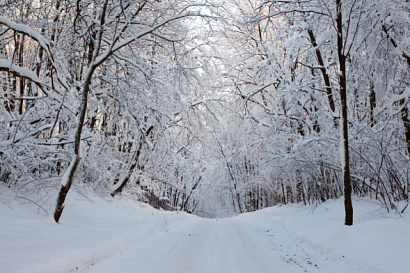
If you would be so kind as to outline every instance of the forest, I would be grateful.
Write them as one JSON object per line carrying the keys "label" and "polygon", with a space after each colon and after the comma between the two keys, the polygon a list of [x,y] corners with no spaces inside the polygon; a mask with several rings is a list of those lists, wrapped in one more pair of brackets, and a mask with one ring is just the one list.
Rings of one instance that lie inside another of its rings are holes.
{"label": "forest", "polygon": [[[398,202],[409,203],[410,183],[410,7],[406,0],[54,0],[0,0],[0,183],[14,191],[17,198],[27,200],[53,215],[56,222],[63,216],[65,198],[72,190],[86,196],[95,194],[106,198],[131,197],[164,210],[180,210],[208,218],[236,215],[280,204],[317,204],[344,196],[345,225],[353,225],[352,195],[369,197],[381,203],[387,211],[402,213],[408,206],[398,210]],[[50,199],[56,206],[49,207]]]}

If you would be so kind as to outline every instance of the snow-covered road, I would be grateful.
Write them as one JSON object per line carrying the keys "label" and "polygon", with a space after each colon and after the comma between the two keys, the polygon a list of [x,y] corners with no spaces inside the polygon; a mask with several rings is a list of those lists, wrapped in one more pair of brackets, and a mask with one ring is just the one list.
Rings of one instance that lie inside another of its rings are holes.
{"label": "snow-covered road", "polygon": [[[256,273],[281,272],[312,272],[314,265],[307,259],[299,259],[303,257],[286,257],[283,250],[275,249],[274,236],[266,230],[259,229],[255,226],[250,226],[248,222],[235,218],[212,220],[193,218],[170,225],[165,223],[152,234],[128,249],[118,251],[115,255],[103,260],[95,260],[82,270],[76,272],[93,272],[97,273],[108,272],[148,272],[152,273],[175,272],[220,272],[229,273],[252,272]],[[299,252],[300,250],[296,243],[288,237],[285,239],[282,235],[281,242],[287,241],[288,245],[281,245],[291,252]],[[305,265],[300,264],[301,260]]]}
{"label": "snow-covered road", "polygon": [[204,219],[183,213],[158,211],[144,204],[127,199],[106,200],[96,197],[91,201],[72,196],[61,223],[57,225],[51,215],[46,216],[35,213],[32,207],[19,205],[11,194],[9,199],[0,203],[0,273],[110,273],[114,272],[137,273],[220,273],[239,272],[288,273],[298,272],[325,273],[344,273],[349,272],[372,273],[407,273],[410,266],[410,215],[407,211],[403,215],[389,214],[375,202],[365,199],[354,199],[355,215],[355,225],[351,227],[343,226],[343,199],[327,202],[318,206],[278,206],[225,219]]}

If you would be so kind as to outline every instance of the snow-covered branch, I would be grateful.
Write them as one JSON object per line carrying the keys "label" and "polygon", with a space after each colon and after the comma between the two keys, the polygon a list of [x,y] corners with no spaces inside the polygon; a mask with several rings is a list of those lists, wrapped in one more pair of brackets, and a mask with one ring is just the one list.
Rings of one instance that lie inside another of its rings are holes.
{"label": "snow-covered branch", "polygon": [[196,13],[195,13],[188,12],[188,13],[171,16],[165,20],[159,23],[157,23],[148,28],[141,31],[135,35],[117,43],[113,44],[108,48],[99,56],[94,60],[93,66],[99,67],[98,66],[100,65],[112,55],[112,54],[126,46],[139,39],[170,23],[174,21],[179,20],[186,17],[196,15]]}
{"label": "snow-covered branch", "polygon": [[39,79],[35,72],[27,68],[19,66],[6,59],[4,59],[0,58],[0,71],[6,71],[10,73],[14,74],[18,76],[29,80],[37,84],[42,86],[46,86],[46,85],[43,81]]}
{"label": "snow-covered branch", "polygon": [[35,30],[24,24],[17,23],[10,20],[3,16],[0,16],[0,24],[2,24],[17,32],[24,34],[25,34],[38,42],[43,49],[51,56],[50,51],[50,41],[44,37],[41,33]]}

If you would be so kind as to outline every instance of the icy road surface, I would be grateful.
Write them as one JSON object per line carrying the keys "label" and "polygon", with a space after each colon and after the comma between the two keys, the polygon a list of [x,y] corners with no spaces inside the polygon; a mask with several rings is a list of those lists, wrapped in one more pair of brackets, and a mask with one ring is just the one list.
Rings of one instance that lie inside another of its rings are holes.
{"label": "icy road surface", "polygon": [[[312,272],[315,266],[305,255],[300,256],[300,247],[288,237],[283,237],[275,243],[274,235],[268,230],[259,230],[254,226],[237,218],[213,220],[199,219],[193,218],[168,226],[166,222],[153,233],[126,250],[122,250],[107,259],[91,261],[85,269],[77,272],[93,272],[97,273],[108,272],[149,272],[153,273],[192,272],[230,272],[234,273],[247,272],[259,273],[290,272]],[[287,254],[277,248],[291,248],[294,255]],[[282,236],[287,234],[282,232]]]}

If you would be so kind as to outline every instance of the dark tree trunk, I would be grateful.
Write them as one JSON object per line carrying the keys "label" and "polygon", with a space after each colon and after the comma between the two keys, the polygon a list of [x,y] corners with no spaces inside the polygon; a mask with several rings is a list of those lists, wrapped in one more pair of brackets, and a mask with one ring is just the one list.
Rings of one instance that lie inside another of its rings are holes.
{"label": "dark tree trunk", "polygon": [[197,187],[202,179],[202,176],[200,176],[198,180],[196,182],[192,188],[190,192],[187,196],[187,197],[183,203],[181,207],[181,210],[185,210],[187,208],[188,202],[191,196],[191,195],[193,192]]}
{"label": "dark tree trunk", "polygon": [[[308,28],[308,34],[313,47],[315,47],[315,52],[317,60],[320,66],[320,70],[325,84],[325,92],[327,96],[329,104],[330,110],[332,111],[332,115],[335,111],[335,104],[332,91],[330,80],[330,78],[327,72],[321,52],[318,47],[315,36],[312,30]],[[333,118],[335,127],[337,128],[338,124],[336,118]]]}
{"label": "dark tree trunk", "polygon": [[135,168],[138,164],[139,160],[139,157],[141,153],[142,146],[142,142],[141,140],[139,146],[135,154],[134,158],[133,156],[133,160],[132,164],[129,169],[126,176],[123,180],[119,187],[112,192],[111,195],[113,197],[118,194],[121,193],[124,188],[128,183],[131,176]]}
{"label": "dark tree trunk", "polygon": [[106,0],[104,4],[100,18],[100,27],[98,35],[98,39],[95,41],[96,45],[95,50],[93,56],[93,61],[88,68],[82,89],[82,97],[77,129],[75,134],[74,151],[74,156],[75,156],[65,174],[63,176],[63,180],[67,176],[67,181],[62,180],[62,184],[60,190],[54,215],[54,220],[58,223],[64,208],[64,204],[66,196],[73,182],[74,175],[78,165],[81,159],[81,135],[85,120],[87,110],[88,100],[88,96],[93,75],[98,66],[106,59],[110,55],[108,55],[98,63],[94,63],[95,60],[99,53],[100,48],[102,40],[103,31],[102,27],[105,23],[106,12],[108,3],[108,0]]}
{"label": "dark tree trunk", "polygon": [[91,83],[91,79],[96,67],[91,66],[89,69],[82,91],[82,95],[81,108],[79,117],[77,130],[75,136],[75,144],[74,151],[75,157],[66,172],[68,172],[68,178],[66,182],[62,184],[57,201],[56,209],[54,215],[54,220],[58,223],[64,208],[64,204],[66,196],[72,185],[75,172],[81,159],[80,154],[81,156],[81,136],[86,114],[88,99],[89,88]]}
{"label": "dark tree trunk", "polygon": [[[405,136],[407,147],[408,154],[410,155],[410,121],[408,115],[409,110],[408,109],[407,105],[406,105],[402,108],[401,112],[401,116],[405,130]],[[406,102],[401,102],[404,103]]]}
{"label": "dark tree trunk", "polygon": [[[21,77],[19,80],[19,93],[20,101],[18,107],[18,112],[21,116],[23,114],[24,100],[23,98],[25,93],[25,82],[24,78]],[[21,38],[21,40],[19,40],[16,47],[18,50],[18,65],[22,67],[23,67],[24,53],[24,45],[25,35],[23,34],[22,33]],[[19,39],[20,37],[20,35],[18,35],[17,39]]]}
{"label": "dark tree trunk", "polygon": [[64,208],[65,199],[69,190],[70,190],[73,180],[75,172],[78,166],[81,159],[80,157],[76,155],[75,158],[70,165],[69,171],[67,183],[66,184],[61,186],[59,194],[57,201],[56,210],[55,208],[54,217],[55,221],[58,223]]}
{"label": "dark tree trunk", "polygon": [[[134,156],[133,156],[131,165],[126,177],[125,177],[120,185],[111,195],[113,197],[118,194],[121,193],[124,188],[128,183],[133,172],[137,165],[139,169],[142,170],[144,169],[144,166],[140,166],[139,163],[139,158],[142,151],[144,141],[144,137],[145,136],[141,135],[138,148],[137,149]],[[144,132],[146,138],[147,137],[151,134],[151,133],[154,127],[155,126],[150,126],[146,132]],[[120,181],[116,178],[116,182]]]}
{"label": "dark tree trunk", "polygon": [[[407,149],[410,155],[410,121],[408,117],[408,109],[406,104],[402,109],[401,114],[401,116],[403,123],[405,131],[405,135],[406,139]],[[393,46],[397,49],[398,45],[394,38],[390,36],[389,31],[389,29],[383,23],[382,28],[382,29]],[[402,51],[402,55],[406,60],[407,64],[410,69],[410,56],[407,55],[406,52]],[[401,104],[405,103],[403,100]]]}
{"label": "dark tree trunk", "polygon": [[[382,27],[383,32],[385,33],[387,37],[390,41],[392,45],[396,48],[398,47],[398,46],[394,38],[390,36],[389,32],[388,34],[388,30],[386,26],[386,25],[383,24]],[[410,68],[410,56],[407,55],[406,52],[402,51],[402,56],[405,58],[408,65]]]}
{"label": "dark tree trunk", "polygon": [[376,107],[376,95],[374,90],[374,86],[373,83],[370,83],[370,92],[369,96],[370,110],[370,126],[373,127],[374,125],[374,110]]}
{"label": "dark tree trunk", "polygon": [[342,137],[341,145],[343,145],[341,152],[342,167],[344,184],[344,194],[345,216],[345,225],[353,225],[353,208],[351,200],[351,194],[352,190],[351,186],[349,161],[348,129],[347,110],[347,105],[346,62],[346,57],[344,53],[343,31],[342,18],[342,5],[341,0],[336,0],[337,18],[336,17],[337,29],[337,46],[339,62],[339,80],[341,103],[342,124],[341,139]]}

